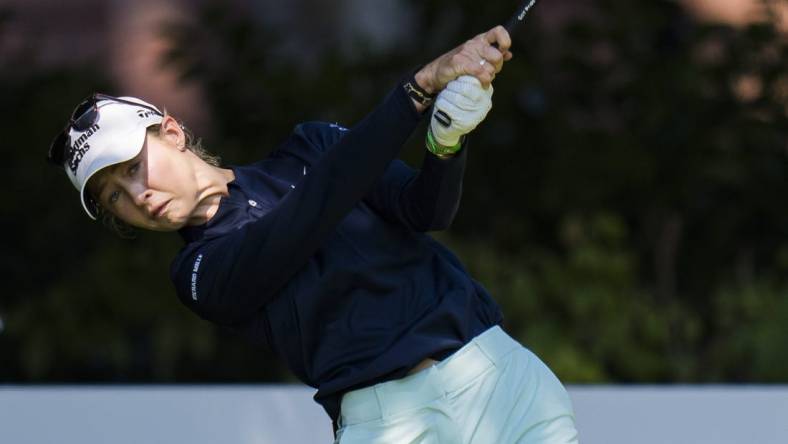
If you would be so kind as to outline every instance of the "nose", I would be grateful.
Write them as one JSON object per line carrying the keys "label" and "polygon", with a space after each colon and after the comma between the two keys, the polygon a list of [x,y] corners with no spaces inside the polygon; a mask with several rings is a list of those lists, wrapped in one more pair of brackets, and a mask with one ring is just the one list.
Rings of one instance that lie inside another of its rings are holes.
{"label": "nose", "polygon": [[140,192],[136,193],[134,201],[138,207],[146,207],[153,193],[152,190],[146,188]]}

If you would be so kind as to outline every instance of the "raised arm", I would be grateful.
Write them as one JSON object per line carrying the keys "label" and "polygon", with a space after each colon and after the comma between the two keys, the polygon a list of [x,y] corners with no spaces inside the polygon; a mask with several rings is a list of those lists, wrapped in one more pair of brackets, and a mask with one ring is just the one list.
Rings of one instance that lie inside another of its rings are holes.
{"label": "raised arm", "polygon": [[[421,109],[408,95],[403,84],[398,84],[386,99],[331,147],[294,190],[290,192],[266,215],[233,233],[192,250],[173,265],[173,277],[181,300],[203,317],[221,323],[232,323],[246,318],[273,298],[287,281],[302,267],[355,204],[369,193],[421,119]],[[469,41],[459,47],[463,57],[442,56],[416,73],[425,83],[422,87],[441,90],[452,79],[447,73],[493,76],[476,61],[471,63],[470,54],[490,45],[477,38]],[[508,48],[507,41],[499,41],[500,46]]]}

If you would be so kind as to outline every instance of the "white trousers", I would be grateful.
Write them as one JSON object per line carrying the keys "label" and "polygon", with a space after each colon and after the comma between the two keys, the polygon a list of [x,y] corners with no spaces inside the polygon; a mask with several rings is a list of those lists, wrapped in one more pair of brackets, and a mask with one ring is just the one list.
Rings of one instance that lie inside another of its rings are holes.
{"label": "white trousers", "polygon": [[496,444],[578,444],[573,411],[568,394],[557,378],[540,359],[509,336],[497,325],[475,338],[444,361],[404,378],[349,392],[342,398],[340,423],[335,444],[419,443]]}

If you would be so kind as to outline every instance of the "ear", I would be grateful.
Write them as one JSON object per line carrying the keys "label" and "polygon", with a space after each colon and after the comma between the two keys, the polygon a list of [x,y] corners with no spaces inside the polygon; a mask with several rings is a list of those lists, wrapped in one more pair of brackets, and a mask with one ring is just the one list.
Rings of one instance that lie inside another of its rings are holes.
{"label": "ear", "polygon": [[160,125],[159,137],[166,142],[169,146],[174,147],[182,151],[186,150],[185,145],[185,135],[181,126],[175,118],[169,115],[165,115]]}

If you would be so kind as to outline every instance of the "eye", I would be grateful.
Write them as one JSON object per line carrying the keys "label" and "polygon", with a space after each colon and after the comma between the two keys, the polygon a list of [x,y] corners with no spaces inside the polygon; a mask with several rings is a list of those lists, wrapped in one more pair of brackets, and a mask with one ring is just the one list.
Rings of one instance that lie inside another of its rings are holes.
{"label": "eye", "polygon": [[120,195],[119,191],[112,191],[108,199],[108,200],[111,206],[112,205],[116,203],[120,196]]}
{"label": "eye", "polygon": [[129,175],[133,175],[134,174],[139,170],[140,162],[136,162],[129,166],[128,173]]}

